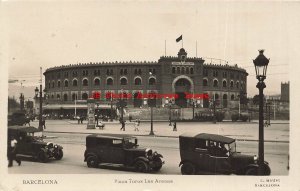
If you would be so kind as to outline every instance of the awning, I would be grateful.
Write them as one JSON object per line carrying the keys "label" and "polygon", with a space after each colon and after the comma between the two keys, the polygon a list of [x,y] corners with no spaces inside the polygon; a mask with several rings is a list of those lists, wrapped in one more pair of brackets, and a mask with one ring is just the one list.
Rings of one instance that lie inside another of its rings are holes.
{"label": "awning", "polygon": [[[75,109],[75,104],[49,104],[44,106],[43,105],[43,109],[53,110],[66,109]],[[99,106],[95,106],[95,109],[110,109],[111,107],[111,105],[103,104],[99,104]],[[76,109],[87,109],[87,105],[83,104],[77,104],[76,107]],[[114,105],[113,108],[115,108]]]}

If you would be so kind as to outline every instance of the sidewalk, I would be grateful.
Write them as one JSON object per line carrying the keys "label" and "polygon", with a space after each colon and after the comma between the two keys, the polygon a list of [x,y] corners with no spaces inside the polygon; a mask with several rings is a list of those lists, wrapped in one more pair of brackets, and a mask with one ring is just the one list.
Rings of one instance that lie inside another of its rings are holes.
{"label": "sidewalk", "polygon": [[[169,122],[153,122],[153,128],[155,136],[168,137],[177,137],[181,134],[186,132],[197,133],[207,133],[218,134],[234,138],[239,140],[256,141],[258,140],[258,124],[256,123],[235,122],[231,123],[227,122],[218,123],[214,124],[210,122],[177,122],[177,131],[173,131],[173,127],[169,126]],[[73,133],[86,134],[101,133],[124,134],[129,134],[139,136],[148,136],[150,132],[150,122],[141,122],[141,125],[139,127],[139,131],[134,131],[134,122],[126,122],[126,131],[120,131],[121,125],[118,121],[110,122],[104,122],[105,126],[104,130],[100,130],[99,128],[93,129],[87,129],[87,123],[85,120],[83,124],[78,124],[77,121],[65,120],[46,120],[46,128],[43,132],[56,133]],[[265,128],[264,135],[265,141],[280,142],[289,142],[289,124],[285,123],[277,123]],[[31,125],[37,127],[38,122],[36,121]]]}

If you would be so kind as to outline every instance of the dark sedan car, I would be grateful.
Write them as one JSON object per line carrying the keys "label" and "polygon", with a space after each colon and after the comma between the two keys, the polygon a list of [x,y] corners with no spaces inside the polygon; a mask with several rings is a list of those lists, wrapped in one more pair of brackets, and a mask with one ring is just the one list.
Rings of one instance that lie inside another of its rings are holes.
{"label": "dark sedan car", "polygon": [[62,146],[48,142],[43,141],[41,132],[36,128],[31,126],[30,127],[22,126],[9,126],[8,129],[8,145],[12,138],[14,138],[18,141],[17,152],[17,156],[30,157],[34,158],[41,162],[47,162],[49,159],[54,158],[58,160],[62,159],[63,155],[63,150]]}
{"label": "dark sedan car", "polygon": [[[198,134],[190,134],[186,133],[179,136],[180,151],[181,161],[179,165],[181,169],[182,174],[196,174],[198,171],[202,174],[226,174],[249,175],[258,175],[258,161],[256,156],[246,155],[236,151],[236,144],[235,139],[219,135],[202,133]],[[271,171],[269,166],[266,161],[264,164],[264,175],[270,175]]]}
{"label": "dark sedan car", "polygon": [[126,167],[134,167],[138,172],[142,172],[159,171],[163,164],[162,159],[161,161],[162,156],[148,148],[140,148],[137,142],[137,138],[129,135],[105,134],[96,134],[94,135],[90,135],[86,137],[86,150],[84,154],[84,160],[87,164],[88,167],[97,167],[101,163],[117,164],[122,165]]}

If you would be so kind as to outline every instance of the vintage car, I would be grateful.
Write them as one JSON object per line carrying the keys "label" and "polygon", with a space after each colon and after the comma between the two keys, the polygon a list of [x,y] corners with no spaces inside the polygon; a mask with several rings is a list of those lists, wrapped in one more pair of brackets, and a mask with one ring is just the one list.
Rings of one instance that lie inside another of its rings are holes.
{"label": "vintage car", "polygon": [[98,167],[100,163],[118,164],[125,167],[134,167],[136,171],[141,172],[159,171],[164,163],[161,159],[162,155],[155,152],[148,148],[141,148],[139,147],[137,138],[129,135],[105,134],[96,134],[92,135],[88,135],[86,138],[86,149],[84,155],[84,160],[87,164],[88,167]]}
{"label": "vintage car", "polygon": [[26,116],[24,112],[22,111],[18,111],[16,112],[10,113],[8,116],[8,126],[18,125],[21,126],[25,124],[26,122]]}
{"label": "vintage car", "polygon": [[[258,161],[256,156],[246,155],[236,151],[236,144],[235,139],[219,135],[202,133],[196,134],[185,133],[179,136],[180,155],[181,159],[179,166],[181,166],[181,173],[185,175],[200,174],[226,174],[249,175],[258,175]],[[269,166],[267,162],[264,162],[264,175],[270,175],[271,171]]]}
{"label": "vintage car", "polygon": [[52,158],[58,160],[62,159],[63,155],[63,147],[59,145],[55,144],[51,142],[44,142],[42,138],[42,132],[40,132],[37,128],[30,126],[31,127],[21,126],[9,126],[8,129],[8,144],[10,143],[11,139],[15,138],[18,142],[17,149],[17,156],[22,157],[32,157],[37,160],[41,162],[47,162]]}

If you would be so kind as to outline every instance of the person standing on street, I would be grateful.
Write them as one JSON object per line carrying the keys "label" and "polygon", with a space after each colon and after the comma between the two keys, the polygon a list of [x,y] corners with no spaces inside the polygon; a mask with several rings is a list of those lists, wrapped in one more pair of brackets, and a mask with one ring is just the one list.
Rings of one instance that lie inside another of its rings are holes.
{"label": "person standing on street", "polygon": [[139,123],[139,119],[136,119],[134,125],[135,129],[134,127],[134,131],[139,131],[139,127],[138,129]]}
{"label": "person standing on street", "polygon": [[121,120],[121,124],[122,126],[120,130],[126,131],[125,130],[125,120]]}
{"label": "person standing on street", "polygon": [[46,118],[45,120],[45,115],[42,115],[42,126],[45,130],[46,129],[45,122]]}
{"label": "person standing on street", "polygon": [[173,131],[177,131],[177,126],[176,121],[174,121],[173,126]]}
{"label": "person standing on street", "polygon": [[8,158],[9,162],[8,167],[12,167],[13,165],[13,160],[14,160],[18,163],[19,167],[21,164],[21,160],[16,158],[17,150],[17,142],[18,144],[17,140],[13,137],[12,137],[9,145],[8,146],[8,152],[7,150]]}

